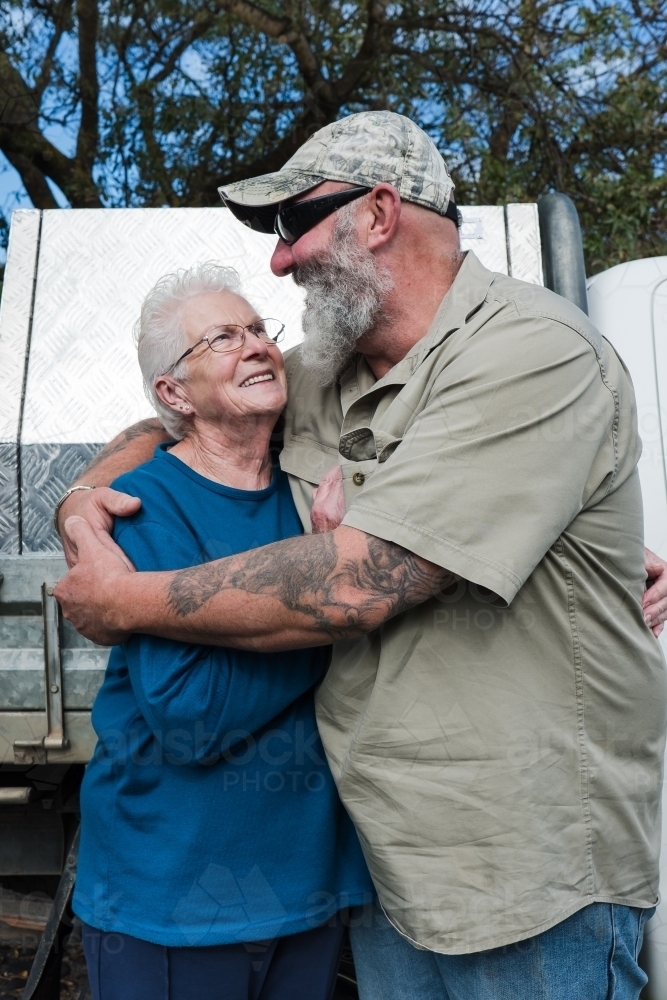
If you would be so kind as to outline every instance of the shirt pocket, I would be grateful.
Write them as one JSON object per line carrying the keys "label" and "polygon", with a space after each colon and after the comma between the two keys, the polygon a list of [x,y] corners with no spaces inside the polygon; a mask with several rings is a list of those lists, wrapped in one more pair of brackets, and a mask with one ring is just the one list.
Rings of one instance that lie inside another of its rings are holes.
{"label": "shirt pocket", "polygon": [[368,426],[350,427],[341,434],[340,449],[341,456],[340,463],[342,469],[346,509],[349,510],[351,503],[358,495],[377,467],[386,461],[401,442],[402,438],[385,432],[380,428],[375,429]]}
{"label": "shirt pocket", "polygon": [[330,448],[305,438],[293,436],[280,454],[280,464],[283,471],[292,476],[316,486],[328,471],[339,463],[340,456],[336,448]]}

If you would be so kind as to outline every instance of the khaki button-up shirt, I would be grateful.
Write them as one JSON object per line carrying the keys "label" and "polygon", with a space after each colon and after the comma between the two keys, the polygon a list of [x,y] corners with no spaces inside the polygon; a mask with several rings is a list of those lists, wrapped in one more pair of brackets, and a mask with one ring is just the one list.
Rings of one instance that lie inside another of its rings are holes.
{"label": "khaki button-up shirt", "polygon": [[460,583],[359,639],[334,645],[331,668],[317,695],[318,724],[341,797],[356,824],[382,905],[397,929],[420,947],[452,955],[487,949],[534,936],[596,900],[649,908],[656,903],[666,702],[665,667],[658,643],[643,623],[641,601],[644,584],[642,503],[636,466],[640,451],[631,381],[616,353],[575,306],[545,289],[489,272],[469,253],[428,334],[379,382],[360,356],[332,389],[318,388],[293,355],[288,361],[290,393],[282,462],[307,529],[312,487],[335,462],[342,465],[348,511],[343,523],[398,544],[462,577]]}

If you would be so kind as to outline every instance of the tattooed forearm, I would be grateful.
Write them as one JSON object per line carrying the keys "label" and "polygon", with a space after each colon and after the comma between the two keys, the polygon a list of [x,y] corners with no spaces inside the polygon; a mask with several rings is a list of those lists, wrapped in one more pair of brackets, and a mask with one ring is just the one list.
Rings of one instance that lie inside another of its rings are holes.
{"label": "tattooed forearm", "polygon": [[346,566],[347,571],[354,580],[356,589],[364,593],[383,595],[392,598],[396,603],[395,614],[420,603],[451,584],[455,578],[453,574],[422,559],[403,547],[370,535],[368,537],[368,558],[359,561],[349,560]]}
{"label": "tattooed forearm", "polygon": [[233,589],[276,598],[288,612],[295,612],[311,621],[311,627],[333,639],[347,638],[376,628],[384,621],[429,598],[455,580],[454,575],[396,544],[353,530],[352,546],[344,544],[351,539],[347,528],[333,532],[290,539],[228,559],[183,570],[174,575],[169,592],[170,607],[180,617],[192,615],[220,591]]}
{"label": "tattooed forearm", "polygon": [[129,443],[145,435],[150,435],[155,437],[166,438],[166,433],[162,424],[157,418],[147,418],[132,425],[103,447],[99,451],[88,464],[82,475],[82,479],[110,457],[123,451]]}
{"label": "tattooed forearm", "polygon": [[253,550],[239,557],[193,567],[176,573],[170,589],[170,604],[180,616],[192,614],[215,594],[222,590],[235,588],[253,593],[280,593],[281,599],[290,609],[297,609],[299,595],[307,591],[309,585],[319,590],[336,566],[337,552],[331,533],[313,536],[317,543],[308,547],[308,554],[303,553],[303,547],[293,543],[303,542],[304,538],[300,537]]}

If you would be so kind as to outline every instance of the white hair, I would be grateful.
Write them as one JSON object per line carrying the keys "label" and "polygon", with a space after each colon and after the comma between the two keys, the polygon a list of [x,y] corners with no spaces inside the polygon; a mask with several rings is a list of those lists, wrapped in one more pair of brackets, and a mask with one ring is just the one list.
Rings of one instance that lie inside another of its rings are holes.
{"label": "white hair", "polygon": [[[185,302],[207,292],[229,291],[242,295],[241,278],[234,268],[224,266],[210,260],[187,269],[182,268],[161,278],[147,295],[142,305],[140,317],[134,328],[138,357],[146,394],[167,430],[176,439],[182,439],[189,423],[160,400],[155,390],[155,381],[189,348],[182,309]],[[182,381],[187,380],[187,365],[182,361],[170,373],[173,378]]]}

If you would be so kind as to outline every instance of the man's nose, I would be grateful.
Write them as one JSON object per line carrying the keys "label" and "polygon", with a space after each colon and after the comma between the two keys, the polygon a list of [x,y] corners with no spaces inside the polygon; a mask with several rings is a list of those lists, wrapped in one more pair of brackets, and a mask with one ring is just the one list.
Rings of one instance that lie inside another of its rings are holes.
{"label": "man's nose", "polygon": [[277,276],[281,277],[286,276],[292,272],[296,266],[291,246],[289,246],[281,239],[279,239],[274,250],[271,260],[270,265],[272,272]]}

